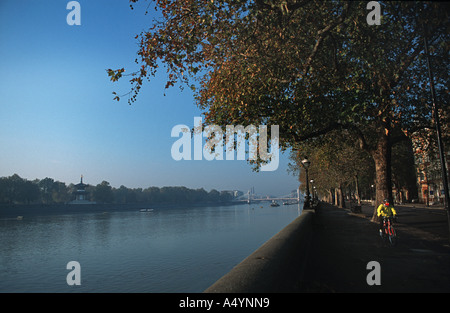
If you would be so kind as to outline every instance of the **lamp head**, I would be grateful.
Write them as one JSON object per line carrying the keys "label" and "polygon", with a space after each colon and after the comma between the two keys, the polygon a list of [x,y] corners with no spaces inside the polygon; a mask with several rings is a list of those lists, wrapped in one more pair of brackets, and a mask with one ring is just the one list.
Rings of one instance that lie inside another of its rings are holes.
{"label": "lamp head", "polygon": [[311,163],[307,158],[306,158],[301,161],[301,162],[305,168],[309,168],[309,167]]}

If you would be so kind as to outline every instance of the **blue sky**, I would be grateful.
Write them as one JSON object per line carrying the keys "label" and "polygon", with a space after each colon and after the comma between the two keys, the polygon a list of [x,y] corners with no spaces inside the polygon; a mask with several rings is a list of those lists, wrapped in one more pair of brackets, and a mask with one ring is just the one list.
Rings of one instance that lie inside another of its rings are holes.
{"label": "blue sky", "polygon": [[114,102],[112,92],[124,93],[129,91],[130,86],[126,77],[117,83],[111,83],[105,69],[125,67],[129,72],[138,68],[134,61],[138,49],[134,36],[150,26],[153,16],[144,14],[148,2],[140,1],[131,11],[128,1],[114,1],[100,0],[78,1],[81,6],[81,26],[69,26],[66,22],[68,0],[33,1],[29,0],[1,0],[0,5],[0,66],[2,73],[0,80],[0,177],[15,174],[30,180],[48,177],[68,183],[77,183],[82,174],[86,183],[95,185],[105,180],[115,187],[181,186],[219,190],[236,189],[245,191],[254,186],[257,193],[283,195],[298,187],[298,179],[287,172],[288,154],[280,154],[280,165],[275,172],[253,172],[247,161],[174,161],[171,156],[171,146],[178,138],[171,138],[171,129],[178,124],[193,126],[195,116],[201,116],[189,87],[181,91],[176,87],[164,91],[166,77],[164,71],[144,86],[135,103],[130,106],[125,99]]}

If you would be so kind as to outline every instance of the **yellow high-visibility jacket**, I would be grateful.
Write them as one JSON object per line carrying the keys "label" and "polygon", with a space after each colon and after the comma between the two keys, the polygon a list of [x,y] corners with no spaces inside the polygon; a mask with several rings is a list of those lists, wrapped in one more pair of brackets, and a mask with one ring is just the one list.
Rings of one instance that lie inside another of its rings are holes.
{"label": "yellow high-visibility jacket", "polygon": [[395,216],[397,214],[393,206],[390,205],[386,207],[384,204],[380,204],[378,208],[377,209],[377,215],[378,217],[382,216],[385,217],[389,217],[393,215]]}

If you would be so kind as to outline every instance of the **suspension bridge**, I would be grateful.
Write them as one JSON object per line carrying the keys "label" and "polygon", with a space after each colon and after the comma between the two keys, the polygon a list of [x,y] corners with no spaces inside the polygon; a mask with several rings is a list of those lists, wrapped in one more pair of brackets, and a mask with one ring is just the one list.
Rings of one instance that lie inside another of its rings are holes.
{"label": "suspension bridge", "polygon": [[296,191],[293,191],[289,194],[274,197],[272,196],[265,196],[257,195],[255,192],[254,187],[253,187],[245,194],[236,199],[235,200],[235,201],[251,203],[263,202],[266,201],[270,202],[277,201],[283,201],[285,205],[286,204],[292,204],[299,203],[300,201],[300,192],[298,188]]}

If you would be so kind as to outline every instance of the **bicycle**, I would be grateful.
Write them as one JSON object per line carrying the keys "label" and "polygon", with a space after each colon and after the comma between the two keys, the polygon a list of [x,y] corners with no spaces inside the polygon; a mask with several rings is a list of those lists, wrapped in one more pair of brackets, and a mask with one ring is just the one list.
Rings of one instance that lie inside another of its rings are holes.
{"label": "bicycle", "polygon": [[380,231],[380,235],[384,242],[387,238],[392,246],[396,244],[397,242],[397,237],[395,229],[393,226],[391,217],[383,217],[383,228],[381,233]]}

